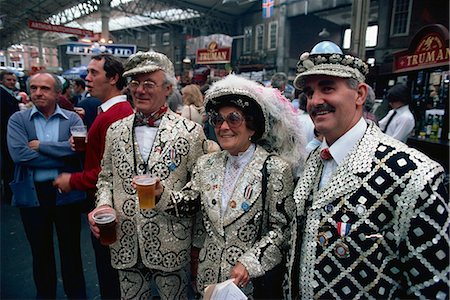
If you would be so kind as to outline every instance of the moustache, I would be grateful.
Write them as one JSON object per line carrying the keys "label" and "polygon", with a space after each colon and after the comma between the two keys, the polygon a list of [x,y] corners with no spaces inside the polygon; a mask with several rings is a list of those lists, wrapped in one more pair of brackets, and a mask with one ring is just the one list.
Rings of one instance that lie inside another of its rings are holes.
{"label": "moustache", "polygon": [[309,114],[314,116],[320,113],[321,112],[335,112],[335,108],[332,106],[328,104],[319,104],[321,105],[314,106],[309,110]]}

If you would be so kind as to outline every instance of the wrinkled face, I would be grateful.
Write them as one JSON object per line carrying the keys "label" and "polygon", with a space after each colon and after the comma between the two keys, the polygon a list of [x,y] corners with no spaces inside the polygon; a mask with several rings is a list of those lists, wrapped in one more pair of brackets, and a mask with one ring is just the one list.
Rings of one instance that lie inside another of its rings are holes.
{"label": "wrinkled face", "polygon": [[308,76],[305,81],[304,91],[307,98],[307,110],[315,125],[315,129],[326,138],[328,145],[330,145],[343,135],[359,121],[362,115],[362,109],[367,93],[367,86],[362,82],[354,89],[348,86],[347,80],[343,78],[321,75],[315,76]]}
{"label": "wrinkled face", "polygon": [[57,100],[60,95],[61,94],[55,91],[55,80],[51,75],[43,73],[35,75],[31,78],[29,83],[31,100],[34,104],[38,110],[45,114],[50,114],[54,111]]}
{"label": "wrinkled face", "polygon": [[242,111],[236,107],[226,106],[219,109],[218,114],[218,121],[214,122],[214,129],[219,143],[222,149],[227,150],[231,155],[236,155],[247,150],[251,143],[250,138],[254,135],[255,131],[248,129]]}
{"label": "wrinkled face", "polygon": [[98,60],[92,59],[88,65],[87,69],[86,84],[88,90],[92,96],[104,101],[108,100],[111,91],[115,86],[118,76],[111,78],[106,78],[106,72],[104,69],[104,59]]}
{"label": "wrinkled face", "polygon": [[13,90],[15,89],[15,85],[17,81],[17,79],[15,75],[11,74],[5,74],[1,83],[6,87],[9,89]]}
{"label": "wrinkled face", "polygon": [[128,87],[132,96],[136,110],[142,112],[146,115],[148,115],[159,110],[166,102],[167,97],[169,96],[172,90],[172,85],[168,83],[165,83],[165,75],[163,71],[159,70],[151,73],[144,73],[135,75],[132,77]]}

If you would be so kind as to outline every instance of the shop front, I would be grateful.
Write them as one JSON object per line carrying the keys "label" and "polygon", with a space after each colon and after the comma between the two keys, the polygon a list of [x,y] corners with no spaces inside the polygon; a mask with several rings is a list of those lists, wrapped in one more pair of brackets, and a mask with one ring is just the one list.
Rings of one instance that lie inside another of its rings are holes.
{"label": "shop front", "polygon": [[407,144],[423,152],[444,166],[448,175],[449,167],[449,141],[450,137],[449,130],[449,82],[450,78],[449,63],[450,54],[449,43],[449,33],[447,28],[441,25],[436,24],[423,27],[414,37],[408,49],[394,54],[393,74],[390,79],[396,83],[401,82],[407,83],[411,89],[412,101],[410,107],[415,117],[416,123],[413,135],[408,139]]}

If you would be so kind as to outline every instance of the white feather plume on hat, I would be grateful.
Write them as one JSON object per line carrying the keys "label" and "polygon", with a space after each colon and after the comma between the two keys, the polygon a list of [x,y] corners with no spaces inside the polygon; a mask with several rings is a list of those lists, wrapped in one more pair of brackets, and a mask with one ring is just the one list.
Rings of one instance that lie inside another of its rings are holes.
{"label": "white feather plume on hat", "polygon": [[[262,86],[255,82],[239,76],[232,74],[213,84],[206,94],[205,101],[206,112],[217,111],[219,107],[226,105],[228,103],[239,107],[243,109],[252,105],[252,109],[260,109],[264,118],[264,131],[261,137],[255,142],[263,147],[269,152],[275,152],[286,161],[290,163],[295,174],[299,174],[302,170],[303,164],[306,157],[306,153],[305,148],[306,144],[305,134],[301,126],[299,115],[288,99],[282,96],[279,90]],[[252,114],[257,114],[256,110],[249,113]]]}

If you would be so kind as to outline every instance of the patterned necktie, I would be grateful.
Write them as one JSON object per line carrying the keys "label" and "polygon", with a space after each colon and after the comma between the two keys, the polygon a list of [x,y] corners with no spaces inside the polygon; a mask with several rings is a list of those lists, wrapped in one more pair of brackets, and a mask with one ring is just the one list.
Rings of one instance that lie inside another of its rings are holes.
{"label": "patterned necktie", "polygon": [[332,159],[332,156],[329,150],[329,148],[325,148],[320,151],[320,158],[324,160],[328,160]]}
{"label": "patterned necktie", "polygon": [[155,122],[161,118],[167,111],[168,107],[164,105],[157,111],[149,116],[145,116],[144,113],[140,112],[136,112],[135,117],[134,126],[143,126],[156,127]]}

